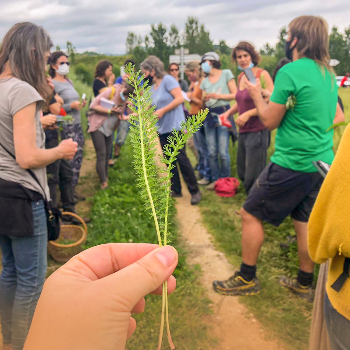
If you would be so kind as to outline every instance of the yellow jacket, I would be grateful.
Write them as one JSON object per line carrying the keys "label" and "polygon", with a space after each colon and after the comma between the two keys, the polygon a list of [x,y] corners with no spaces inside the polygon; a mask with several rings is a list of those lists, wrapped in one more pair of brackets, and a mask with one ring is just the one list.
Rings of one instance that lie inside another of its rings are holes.
{"label": "yellow jacket", "polygon": [[348,278],[340,291],[338,293],[330,286],[336,281],[343,271],[344,257],[350,257],[350,124],[345,130],[334,161],[329,172],[324,181],[310,217],[308,225],[308,243],[309,253],[312,259],[317,263],[322,263],[330,259],[330,266],[326,290],[331,303],[336,310],[346,318],[350,320],[350,278]]}

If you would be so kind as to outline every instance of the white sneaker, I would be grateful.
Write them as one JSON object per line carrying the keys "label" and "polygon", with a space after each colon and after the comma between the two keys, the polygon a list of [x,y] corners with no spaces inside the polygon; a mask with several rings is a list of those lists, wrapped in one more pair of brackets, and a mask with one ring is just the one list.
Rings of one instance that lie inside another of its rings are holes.
{"label": "white sneaker", "polygon": [[216,181],[211,182],[208,186],[207,184],[206,188],[208,190],[214,190],[215,188]]}
{"label": "white sneaker", "polygon": [[203,178],[199,180],[198,179],[197,184],[201,185],[205,185],[203,186],[210,184],[210,181],[204,178]]}

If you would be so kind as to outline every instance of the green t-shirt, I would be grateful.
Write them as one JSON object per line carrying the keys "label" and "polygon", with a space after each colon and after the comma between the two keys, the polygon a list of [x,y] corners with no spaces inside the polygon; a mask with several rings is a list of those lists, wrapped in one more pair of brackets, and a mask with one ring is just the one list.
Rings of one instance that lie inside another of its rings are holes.
{"label": "green t-shirt", "polygon": [[[231,93],[228,86],[228,82],[232,79],[234,79],[234,77],[230,69],[224,69],[218,81],[214,84],[210,82],[208,77],[204,79],[202,83],[201,84],[200,89],[207,93],[208,94],[212,93],[225,94],[229,94]],[[214,108],[227,105],[229,102],[228,100],[214,99],[208,99],[210,101],[206,102],[206,107],[209,107]]]}
{"label": "green t-shirt", "polygon": [[327,70],[323,73],[321,67],[314,61],[308,58],[302,58],[284,66],[277,74],[273,93],[270,100],[275,103],[280,104],[286,104],[288,97],[294,95],[296,99],[296,103],[293,109],[288,109],[277,130],[275,145],[275,152],[271,158],[272,162],[282,167],[302,172],[317,172],[311,161],[321,160],[331,165],[334,158],[333,148],[333,130],[325,132],[333,123],[336,111],[338,89],[334,75]]}

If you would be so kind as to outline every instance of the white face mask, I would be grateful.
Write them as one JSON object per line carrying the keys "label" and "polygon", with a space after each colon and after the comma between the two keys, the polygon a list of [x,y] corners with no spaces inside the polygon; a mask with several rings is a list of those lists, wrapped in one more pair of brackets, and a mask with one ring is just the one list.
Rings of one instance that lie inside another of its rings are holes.
{"label": "white face mask", "polygon": [[60,65],[58,70],[56,70],[57,74],[61,75],[62,76],[66,76],[69,72],[69,66],[67,64],[63,64],[61,65]]}

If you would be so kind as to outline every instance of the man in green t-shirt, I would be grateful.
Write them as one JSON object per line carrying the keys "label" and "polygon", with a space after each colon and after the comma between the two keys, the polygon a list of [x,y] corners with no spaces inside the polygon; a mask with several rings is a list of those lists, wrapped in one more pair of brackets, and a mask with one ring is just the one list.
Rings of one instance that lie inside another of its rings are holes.
{"label": "man in green t-shirt", "polygon": [[283,286],[291,290],[300,297],[311,301],[313,297],[312,281],[314,265],[308,254],[307,241],[307,222],[323,179],[311,162],[321,160],[329,164],[333,162],[333,131],[326,132],[333,123],[345,120],[337,101],[337,86],[334,74],[329,66],[328,41],[328,26],[323,18],[311,16],[302,16],[293,20],[289,26],[289,37],[286,43],[286,57],[294,61],[286,65],[279,71],[276,77],[274,90],[269,103],[265,103],[259,80],[256,85],[248,83],[248,90],[257,108],[260,119],[269,130],[277,129],[275,152],[269,165],[264,169],[251,190],[240,212],[242,220],[242,264],[240,270],[228,279],[223,281],[214,281],[213,286],[216,291],[225,295],[251,295],[259,293],[260,287],[256,274],[256,265],[264,237],[263,220],[278,227],[289,214],[292,218],[297,237],[300,268],[296,279],[281,277],[280,282]]}

